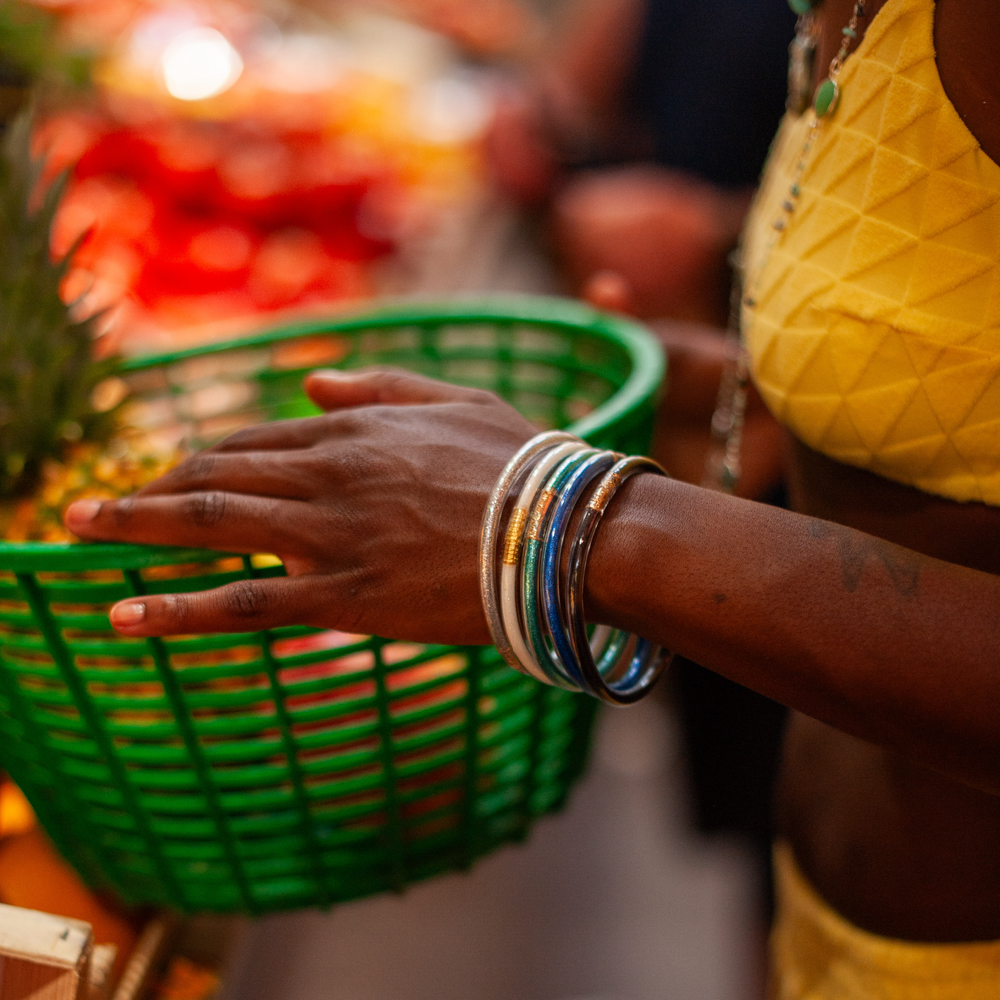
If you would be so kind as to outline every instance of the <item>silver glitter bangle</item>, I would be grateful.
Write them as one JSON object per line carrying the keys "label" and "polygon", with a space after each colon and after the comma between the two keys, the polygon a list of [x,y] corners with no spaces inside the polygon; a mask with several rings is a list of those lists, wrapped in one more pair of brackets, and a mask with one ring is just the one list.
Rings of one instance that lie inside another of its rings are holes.
{"label": "silver glitter bangle", "polygon": [[501,518],[511,489],[532,459],[561,443],[579,440],[572,435],[558,431],[549,431],[537,435],[524,444],[514,455],[501,473],[492,491],[485,508],[481,530],[479,572],[484,613],[493,642],[507,664],[523,673],[531,674],[515,655],[506,633],[498,599],[497,572],[497,548]]}

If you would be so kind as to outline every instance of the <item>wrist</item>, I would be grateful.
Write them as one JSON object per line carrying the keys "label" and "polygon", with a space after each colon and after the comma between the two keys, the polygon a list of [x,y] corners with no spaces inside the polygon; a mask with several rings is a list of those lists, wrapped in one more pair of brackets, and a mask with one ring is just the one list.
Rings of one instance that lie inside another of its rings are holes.
{"label": "wrist", "polygon": [[660,558],[657,550],[664,542],[664,511],[669,508],[665,493],[676,485],[675,481],[658,475],[645,474],[634,477],[624,484],[609,506],[594,542],[590,557],[585,585],[584,604],[588,620],[632,631],[648,620],[644,597],[651,589],[650,566]]}

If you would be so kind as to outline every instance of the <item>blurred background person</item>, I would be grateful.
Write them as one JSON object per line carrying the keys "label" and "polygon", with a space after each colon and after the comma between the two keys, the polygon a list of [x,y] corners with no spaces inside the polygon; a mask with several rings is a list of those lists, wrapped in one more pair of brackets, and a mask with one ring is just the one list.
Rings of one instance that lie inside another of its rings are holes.
{"label": "blurred background person", "polygon": [[[724,341],[717,327],[727,323],[731,278],[728,262],[786,100],[788,51],[796,20],[786,0],[578,0],[560,11],[561,27],[530,69],[501,97],[487,141],[489,163],[499,187],[539,213],[569,288],[598,305],[660,322],[654,324],[671,356],[670,388],[661,411],[654,452],[674,476],[693,482],[701,481],[709,440],[700,406],[689,415],[687,401],[707,379],[716,379]],[[783,707],[689,661],[678,659],[672,671],[672,689],[680,722],[694,824],[702,834],[736,834],[751,844],[760,874],[765,917],[770,908],[771,802],[785,712]],[[753,399],[747,419],[747,453],[772,456],[743,478],[743,493],[756,497],[780,461],[777,426],[759,400]]]}
{"label": "blurred background person", "polygon": [[785,101],[787,52],[796,21],[785,0],[708,0],[698,5],[671,0],[576,0],[560,12],[559,23],[531,68],[501,99],[488,140],[490,163],[499,186],[523,203],[544,207],[557,251],[573,290],[584,292],[594,276],[609,270],[624,280],[620,303],[641,316],[725,323],[728,298],[727,252],[734,244]]}

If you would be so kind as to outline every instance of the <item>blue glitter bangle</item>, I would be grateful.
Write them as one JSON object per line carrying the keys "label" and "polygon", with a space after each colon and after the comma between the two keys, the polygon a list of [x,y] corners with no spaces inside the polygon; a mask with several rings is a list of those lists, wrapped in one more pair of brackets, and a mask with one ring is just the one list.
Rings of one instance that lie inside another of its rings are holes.
{"label": "blue glitter bangle", "polygon": [[579,656],[565,627],[562,612],[564,604],[560,576],[563,546],[568,521],[584,490],[622,456],[609,452],[603,452],[577,468],[566,483],[555,504],[544,535],[541,574],[542,610],[547,629],[553,643],[557,660],[566,674],[582,690],[586,691],[588,686],[579,669]]}
{"label": "blue glitter bangle", "polygon": [[[553,472],[548,483],[539,493],[533,505],[525,538],[523,553],[521,594],[522,614],[529,646],[542,669],[559,687],[568,683],[579,689],[579,683],[568,673],[545,641],[544,632],[545,624],[539,608],[539,567],[542,542],[551,514],[553,501],[557,498],[568,480],[579,469],[602,458],[610,459],[612,453],[588,450],[566,458]],[[611,462],[606,461],[604,468]]]}

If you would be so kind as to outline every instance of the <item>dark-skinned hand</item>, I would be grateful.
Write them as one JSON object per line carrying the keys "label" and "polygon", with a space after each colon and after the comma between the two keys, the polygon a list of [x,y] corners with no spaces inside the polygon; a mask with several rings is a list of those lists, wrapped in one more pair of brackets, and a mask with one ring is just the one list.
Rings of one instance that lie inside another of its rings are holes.
{"label": "dark-skinned hand", "polygon": [[240,553],[273,553],[283,560],[288,577],[241,581],[206,592],[146,597],[119,602],[110,613],[117,631],[132,636],[254,631],[283,625],[302,624],[418,641],[457,643],[489,643],[478,587],[478,542],[483,510],[496,478],[515,450],[537,430],[497,396],[398,371],[371,370],[357,373],[316,371],[306,378],[307,394],[327,413],[317,417],[266,424],[244,430],[191,458],[132,497],[111,501],[82,500],[68,507],[65,524],[81,538],[184,546]]}

